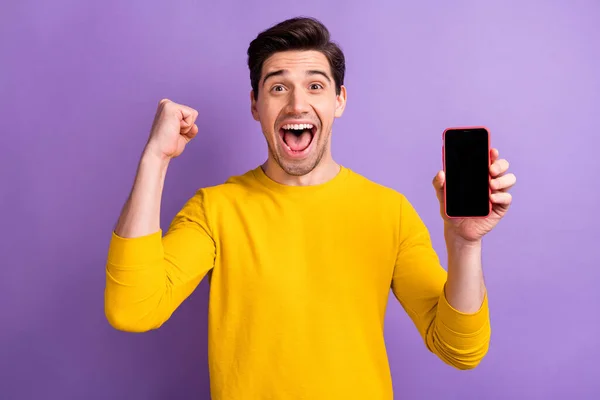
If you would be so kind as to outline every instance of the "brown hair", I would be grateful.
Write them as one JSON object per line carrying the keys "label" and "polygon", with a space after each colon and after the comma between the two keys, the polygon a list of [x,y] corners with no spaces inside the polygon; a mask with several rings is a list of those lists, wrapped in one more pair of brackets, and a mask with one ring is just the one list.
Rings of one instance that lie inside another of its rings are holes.
{"label": "brown hair", "polygon": [[324,54],[328,60],[336,86],[336,91],[338,95],[344,82],[345,68],[345,57],[339,46],[330,40],[330,34],[327,28],[319,21],[313,18],[303,17],[296,17],[281,22],[260,33],[250,44],[247,52],[251,83],[255,99],[258,97],[259,82],[261,77],[263,64],[270,56],[277,52],[292,50],[316,50]]}

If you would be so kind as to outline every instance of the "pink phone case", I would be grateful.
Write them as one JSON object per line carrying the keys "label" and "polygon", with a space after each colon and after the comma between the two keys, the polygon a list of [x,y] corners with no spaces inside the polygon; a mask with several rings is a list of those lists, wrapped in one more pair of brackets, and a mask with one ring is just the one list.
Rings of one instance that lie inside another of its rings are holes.
{"label": "pink phone case", "polygon": [[[445,155],[445,137],[447,132],[453,130],[479,129],[483,129],[487,132],[488,138],[488,169],[491,163],[490,153],[491,151],[491,137],[490,132],[488,128],[484,126],[466,126],[462,127],[460,126],[458,127],[450,127],[445,129],[442,134],[442,158],[443,170],[446,174]],[[489,209],[488,214],[484,216],[466,217],[455,217],[449,216],[447,211],[446,204],[446,187],[444,184],[444,212],[447,218],[453,219],[468,218],[487,218],[491,213],[492,209],[492,205],[491,198],[489,201]],[[489,187],[489,193],[491,196],[491,187],[487,186]],[[491,176],[489,176],[489,181],[491,181]]]}

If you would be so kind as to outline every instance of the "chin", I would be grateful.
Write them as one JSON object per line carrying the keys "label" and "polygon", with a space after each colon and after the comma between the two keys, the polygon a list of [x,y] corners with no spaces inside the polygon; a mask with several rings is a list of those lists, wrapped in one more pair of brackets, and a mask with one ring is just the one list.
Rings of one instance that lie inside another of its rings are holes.
{"label": "chin", "polygon": [[306,160],[300,163],[283,160],[279,159],[278,163],[281,168],[287,175],[294,176],[303,176],[307,175],[315,169],[318,164],[318,161]]}
{"label": "chin", "polygon": [[280,121],[274,128],[274,132],[271,136],[273,139],[271,150],[272,155],[275,161],[284,173],[290,176],[303,176],[308,174],[314,170],[319,164],[324,156],[327,145],[323,140],[320,122],[315,122],[319,119],[312,118],[308,119],[288,119]]}
{"label": "chin", "polygon": [[289,149],[285,149],[285,145],[277,144],[277,151],[274,155],[275,160],[279,166],[287,175],[294,176],[302,176],[307,175],[317,167],[323,158],[325,151],[325,146],[314,139],[310,146],[300,154],[296,153],[290,153]]}

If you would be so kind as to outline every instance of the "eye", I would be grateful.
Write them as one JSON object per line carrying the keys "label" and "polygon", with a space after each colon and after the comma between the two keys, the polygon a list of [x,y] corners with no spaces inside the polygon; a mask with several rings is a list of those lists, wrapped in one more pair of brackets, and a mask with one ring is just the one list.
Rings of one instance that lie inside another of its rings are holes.
{"label": "eye", "polygon": [[276,85],[272,87],[271,91],[280,92],[285,90],[283,89],[285,89],[283,85]]}
{"label": "eye", "polygon": [[318,90],[323,88],[323,85],[322,85],[318,83],[314,83],[310,85],[311,90]]}

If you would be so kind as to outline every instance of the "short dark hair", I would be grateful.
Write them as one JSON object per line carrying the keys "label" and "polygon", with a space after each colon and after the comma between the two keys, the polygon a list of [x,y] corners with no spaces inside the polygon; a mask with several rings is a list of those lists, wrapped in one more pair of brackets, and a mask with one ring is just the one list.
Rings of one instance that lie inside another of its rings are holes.
{"label": "short dark hair", "polygon": [[262,32],[251,42],[247,51],[251,85],[254,92],[255,100],[258,96],[259,82],[261,77],[263,64],[269,57],[278,52],[293,50],[312,50],[319,51],[325,55],[329,63],[336,87],[336,92],[339,96],[344,81],[345,69],[345,57],[339,45],[330,40],[330,33],[323,23],[314,18],[304,17],[297,17],[286,20],[275,25]]}

